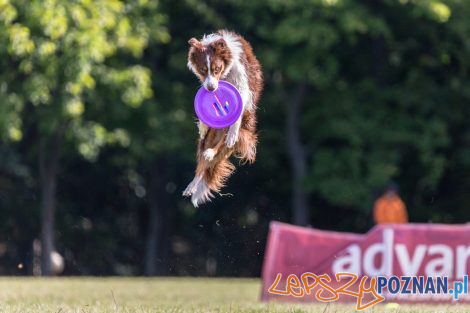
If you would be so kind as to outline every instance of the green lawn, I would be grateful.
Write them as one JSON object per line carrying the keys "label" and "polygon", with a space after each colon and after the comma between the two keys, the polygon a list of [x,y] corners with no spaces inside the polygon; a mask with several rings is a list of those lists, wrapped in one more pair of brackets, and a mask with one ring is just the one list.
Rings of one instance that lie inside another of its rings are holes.
{"label": "green lawn", "polygon": [[[355,312],[355,305],[322,304],[304,305],[299,305],[272,303],[259,303],[260,281],[252,279],[210,279],[176,278],[153,279],[135,278],[62,278],[46,279],[24,278],[0,278],[0,312],[36,313],[43,312],[65,313],[70,312],[78,313],[107,312],[137,312],[141,313],[154,312],[163,312],[168,313],[175,312],[231,312],[235,313],[262,312],[290,312],[294,313],[313,312],[327,313],[340,312]],[[389,307],[382,305],[377,305],[363,312],[470,312],[470,306],[449,305],[435,306],[411,306]]]}

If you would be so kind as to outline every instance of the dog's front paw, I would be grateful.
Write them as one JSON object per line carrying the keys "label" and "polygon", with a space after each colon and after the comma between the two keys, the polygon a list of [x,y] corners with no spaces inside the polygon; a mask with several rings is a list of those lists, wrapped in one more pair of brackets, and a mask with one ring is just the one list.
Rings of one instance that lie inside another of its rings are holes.
{"label": "dog's front paw", "polygon": [[208,131],[208,126],[203,123],[204,122],[199,121],[198,123],[199,137],[200,139],[204,139],[204,138],[206,135]]}
{"label": "dog's front paw", "polygon": [[208,148],[210,149],[206,149],[203,153],[204,158],[208,161],[212,161],[215,155],[215,151],[216,150]]}
{"label": "dog's front paw", "polygon": [[236,128],[230,128],[227,134],[226,143],[227,147],[231,148],[237,143],[239,136],[239,130]]}

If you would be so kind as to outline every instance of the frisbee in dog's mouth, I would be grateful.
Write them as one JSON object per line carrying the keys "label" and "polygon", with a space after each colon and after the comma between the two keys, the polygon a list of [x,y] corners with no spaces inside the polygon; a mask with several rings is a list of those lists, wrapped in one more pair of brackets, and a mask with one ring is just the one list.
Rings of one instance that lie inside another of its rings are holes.
{"label": "frisbee in dog's mouth", "polygon": [[228,82],[220,80],[217,90],[209,91],[202,87],[198,90],[194,102],[196,114],[202,122],[212,128],[225,128],[235,123],[242,113],[243,109],[243,105],[241,96],[237,88]]}

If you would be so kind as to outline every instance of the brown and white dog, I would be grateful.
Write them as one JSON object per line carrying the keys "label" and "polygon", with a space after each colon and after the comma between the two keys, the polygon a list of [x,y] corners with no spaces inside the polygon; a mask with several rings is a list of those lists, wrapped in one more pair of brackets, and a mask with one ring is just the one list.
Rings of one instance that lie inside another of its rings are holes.
{"label": "brown and white dog", "polygon": [[254,163],[256,156],[257,135],[256,130],[256,108],[263,86],[263,80],[261,67],[253,52],[249,43],[241,36],[232,32],[222,30],[203,37],[200,41],[195,38],[189,40],[190,47],[188,57],[188,67],[198,77],[205,88],[210,91],[217,89],[219,79],[225,80],[236,86],[241,95],[243,103],[243,112],[239,119],[230,127],[223,129],[213,129],[199,121],[198,125],[199,131],[199,139],[197,151],[197,165],[195,177],[182,194],[191,197],[192,202],[195,207],[210,200],[213,196],[212,192],[219,192],[236,167],[228,160],[232,154],[243,162]]}

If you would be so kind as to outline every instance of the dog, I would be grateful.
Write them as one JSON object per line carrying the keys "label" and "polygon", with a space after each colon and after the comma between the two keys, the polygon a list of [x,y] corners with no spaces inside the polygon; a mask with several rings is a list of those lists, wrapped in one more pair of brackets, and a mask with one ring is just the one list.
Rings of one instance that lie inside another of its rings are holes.
{"label": "dog", "polygon": [[256,147],[258,139],[256,129],[256,109],[263,87],[263,78],[261,66],[253,52],[251,45],[241,35],[225,30],[221,30],[205,36],[200,40],[193,38],[189,39],[188,67],[199,79],[204,87],[211,92],[217,89],[219,80],[226,80],[235,86],[240,92],[243,104],[243,110],[239,119],[228,128],[220,129],[210,128],[201,121],[198,121],[199,138],[197,148],[197,165],[194,178],[184,191],[183,196],[190,196],[194,207],[209,201],[214,197],[213,192],[219,192],[235,169],[229,158],[233,155],[241,160],[241,163],[254,163],[256,156]]}

